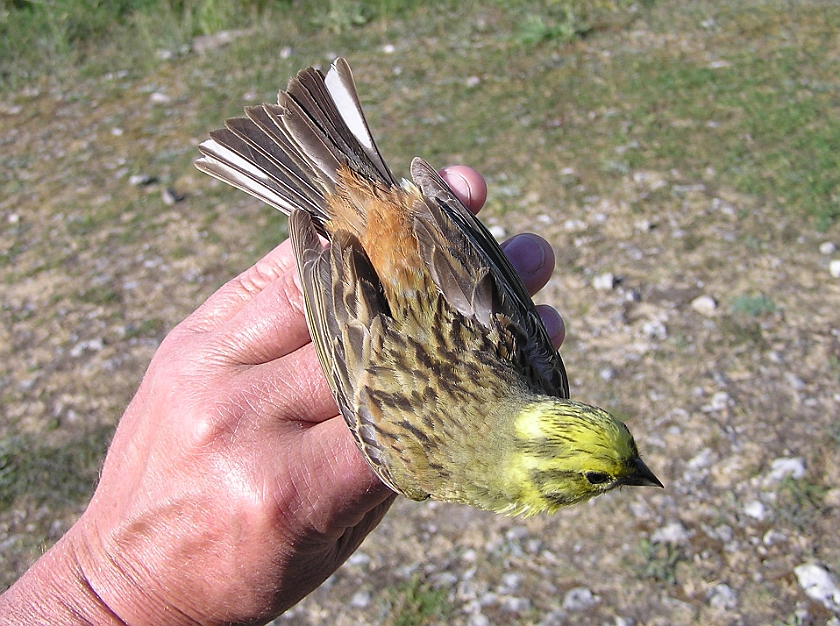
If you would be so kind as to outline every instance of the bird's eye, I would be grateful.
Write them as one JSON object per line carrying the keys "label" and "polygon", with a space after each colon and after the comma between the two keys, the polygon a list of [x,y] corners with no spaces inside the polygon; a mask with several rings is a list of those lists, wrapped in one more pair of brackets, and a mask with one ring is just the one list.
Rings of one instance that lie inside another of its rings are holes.
{"label": "bird's eye", "polygon": [[609,475],[603,472],[591,471],[585,473],[585,476],[589,483],[595,485],[602,484],[610,480]]}

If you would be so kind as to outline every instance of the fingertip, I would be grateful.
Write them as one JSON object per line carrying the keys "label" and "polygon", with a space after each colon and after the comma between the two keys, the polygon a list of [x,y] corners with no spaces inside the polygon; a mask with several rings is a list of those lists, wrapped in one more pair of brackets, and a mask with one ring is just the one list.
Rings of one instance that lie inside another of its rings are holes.
{"label": "fingertip", "polygon": [[472,212],[477,213],[483,206],[487,197],[487,187],[486,182],[482,175],[472,168],[464,165],[453,165],[442,168],[439,173],[444,180],[458,197]]}
{"label": "fingertip", "polygon": [[545,326],[554,349],[558,349],[562,344],[565,338],[566,330],[565,323],[557,310],[548,305],[541,304],[536,307],[542,321]]}
{"label": "fingertip", "polygon": [[552,247],[544,238],[532,233],[521,233],[502,243],[501,247],[519,274],[530,294],[533,295],[543,287],[551,277],[555,266],[555,255]]}

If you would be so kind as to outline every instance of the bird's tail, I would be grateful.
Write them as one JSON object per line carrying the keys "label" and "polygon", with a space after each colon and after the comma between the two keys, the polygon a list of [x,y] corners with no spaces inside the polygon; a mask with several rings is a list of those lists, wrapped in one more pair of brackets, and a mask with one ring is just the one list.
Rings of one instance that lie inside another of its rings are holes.
{"label": "bird's tail", "polygon": [[365,121],[348,62],[338,57],[325,76],[319,69],[307,68],[290,80],[286,90],[278,92],[278,105],[265,104],[245,108],[246,118],[227,119],[226,128],[210,132],[211,137],[198,146],[204,156],[195,162],[198,169],[252,195],[287,214],[296,209],[305,209],[312,217],[317,229],[323,233],[323,224],[331,218],[327,197],[335,191],[340,167],[345,166],[365,179],[387,186],[398,184],[382,158]]}

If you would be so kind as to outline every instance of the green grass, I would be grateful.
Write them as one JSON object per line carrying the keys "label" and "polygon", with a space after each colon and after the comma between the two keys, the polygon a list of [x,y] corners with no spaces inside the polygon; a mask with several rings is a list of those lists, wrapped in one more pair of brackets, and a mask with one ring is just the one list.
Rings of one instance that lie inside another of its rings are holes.
{"label": "green grass", "polygon": [[640,577],[653,580],[670,585],[677,585],[677,565],[688,558],[681,547],[668,543],[654,543],[646,539],[641,539],[638,548],[642,563],[635,568]]}
{"label": "green grass", "polygon": [[776,312],[777,308],[771,298],[762,294],[755,296],[742,295],[732,298],[730,305],[731,310],[736,313],[741,313],[753,317]]}
{"label": "green grass", "polygon": [[429,624],[444,623],[451,610],[451,606],[448,600],[448,593],[446,589],[435,588],[415,575],[406,583],[395,588],[391,596],[391,604],[392,626],[425,626]]}
{"label": "green grass", "polygon": [[25,501],[39,505],[49,501],[53,506],[66,505],[76,507],[88,499],[97,481],[100,466],[112,434],[112,428],[99,428],[81,434],[61,447],[42,445],[34,436],[21,434],[0,440],[0,507],[21,506]]}
{"label": "green grass", "polygon": [[811,482],[807,479],[795,479],[789,476],[783,479],[780,485],[777,506],[779,521],[789,524],[801,532],[814,527],[815,521],[819,516],[827,516],[829,512],[823,501],[829,487]]}

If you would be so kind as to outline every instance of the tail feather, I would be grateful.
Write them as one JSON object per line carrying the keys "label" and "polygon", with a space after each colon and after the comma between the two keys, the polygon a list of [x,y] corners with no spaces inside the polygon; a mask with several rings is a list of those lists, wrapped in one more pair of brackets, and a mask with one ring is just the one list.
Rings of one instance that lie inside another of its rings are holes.
{"label": "tail feather", "polygon": [[345,58],[338,58],[333,64],[331,69],[324,78],[324,82],[336,106],[348,128],[359,143],[371,162],[378,171],[383,180],[392,185],[398,185],[397,181],[385,163],[378,149],[365,119],[352,76],[351,70]]}
{"label": "tail feather", "polygon": [[363,115],[348,64],[339,57],[325,77],[319,70],[310,68],[299,73],[278,96],[278,105],[264,105],[246,108],[247,117],[227,120],[227,128],[211,133],[211,139],[199,145],[204,156],[196,162],[197,168],[252,195],[287,214],[300,207],[312,215],[319,231],[330,218],[328,197],[335,189],[341,167],[345,166],[367,179],[375,180],[386,186],[398,185],[379,153]]}

